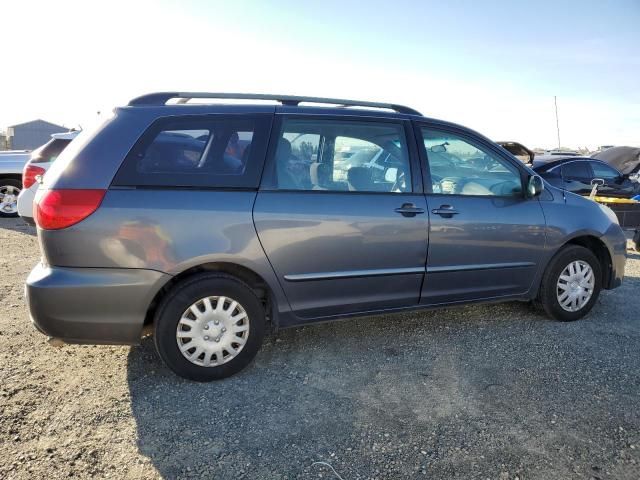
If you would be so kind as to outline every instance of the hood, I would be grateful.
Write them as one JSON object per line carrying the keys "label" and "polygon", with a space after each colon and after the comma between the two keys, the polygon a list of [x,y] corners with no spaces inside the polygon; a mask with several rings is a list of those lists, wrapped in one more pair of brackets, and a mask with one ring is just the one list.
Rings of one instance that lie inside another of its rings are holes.
{"label": "hood", "polygon": [[640,166],[640,148],[622,146],[620,147],[613,147],[592,155],[592,158],[602,160],[620,171],[624,174],[629,174],[637,171]]}

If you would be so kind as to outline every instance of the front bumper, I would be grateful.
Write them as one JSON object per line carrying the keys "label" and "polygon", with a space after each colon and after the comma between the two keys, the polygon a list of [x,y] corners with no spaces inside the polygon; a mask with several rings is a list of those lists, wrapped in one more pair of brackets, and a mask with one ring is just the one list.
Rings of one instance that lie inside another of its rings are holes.
{"label": "front bumper", "polygon": [[25,293],[32,321],[38,330],[47,335],[72,343],[111,344],[130,344],[139,343],[146,313],[154,297],[163,285],[170,279],[169,275],[157,271],[137,269],[75,268],[49,267],[39,264],[31,272],[26,282]]}
{"label": "front bumper", "polygon": [[624,277],[626,261],[626,254],[627,240],[623,230],[616,224],[612,224],[605,234],[602,238],[609,249],[611,260],[611,270],[608,284],[602,286],[606,289],[612,289],[621,285]]}

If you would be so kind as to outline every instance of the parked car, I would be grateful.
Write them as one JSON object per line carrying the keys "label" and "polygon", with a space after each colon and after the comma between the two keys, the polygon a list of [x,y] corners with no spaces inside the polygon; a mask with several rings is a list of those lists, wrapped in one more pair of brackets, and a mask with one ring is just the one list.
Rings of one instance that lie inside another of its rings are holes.
{"label": "parked car", "polygon": [[605,197],[613,197],[630,198],[640,193],[640,183],[629,178],[629,175],[624,174],[605,162],[588,157],[569,157],[545,163],[539,160],[534,161],[533,170],[554,186],[581,195],[589,195],[593,187],[592,182],[596,179],[602,180],[602,185],[598,187],[598,194]]}
{"label": "parked car", "polygon": [[17,150],[0,152],[0,218],[5,217],[18,217],[17,200],[18,196],[21,190],[21,176],[24,165],[28,160],[31,154],[25,150],[15,151]]}
{"label": "parked car", "polygon": [[566,157],[571,156],[581,156],[578,152],[570,150],[554,149],[550,149],[552,150],[546,150],[543,155],[556,156]]}
{"label": "parked car", "polygon": [[[178,376],[201,381],[224,378],[245,368],[259,349],[268,325],[275,329],[352,316],[472,303],[521,300],[538,302],[550,317],[563,321],[577,320],[591,310],[601,290],[620,286],[624,274],[626,239],[611,210],[585,198],[545,186],[541,178],[510,154],[480,134],[458,125],[426,118],[411,108],[390,104],[292,96],[170,93],[144,95],[113,111],[113,117],[92,134],[76,139],[52,166],[37,193],[35,216],[43,259],[29,275],[25,289],[34,326],[46,335],[72,343],[137,343],[145,326],[152,328],[159,356]],[[349,168],[345,178],[336,175],[334,160],[350,147],[383,149],[386,160],[374,168],[367,162]],[[202,104],[226,98],[276,101],[282,105]],[[306,134],[305,146],[295,140]],[[239,148],[238,138],[249,142]]]}
{"label": "parked car", "polygon": [[612,147],[602,151],[594,153],[591,157],[605,162],[625,174],[634,175],[638,176],[640,169],[640,148],[624,146],[617,147]]}
{"label": "parked car", "polygon": [[495,142],[517,158],[522,162],[530,166],[534,161],[535,153],[522,144],[517,142],[509,141],[500,141]]}
{"label": "parked car", "polygon": [[78,131],[67,132],[52,134],[50,141],[33,151],[28,162],[24,166],[22,174],[22,189],[17,200],[17,207],[19,215],[29,224],[34,225],[33,214],[33,203],[39,184],[37,180],[37,176],[43,176],[59,155],[67,146],[80,132]]}

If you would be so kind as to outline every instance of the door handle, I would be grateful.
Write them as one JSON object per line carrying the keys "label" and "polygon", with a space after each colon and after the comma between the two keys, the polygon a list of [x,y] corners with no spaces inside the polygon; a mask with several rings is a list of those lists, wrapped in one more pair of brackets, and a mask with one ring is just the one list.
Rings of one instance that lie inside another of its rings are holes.
{"label": "door handle", "polygon": [[406,217],[412,217],[418,214],[424,213],[424,209],[416,207],[414,203],[405,203],[400,207],[395,209],[395,212],[399,213]]}
{"label": "door handle", "polygon": [[453,206],[449,205],[441,205],[439,208],[431,210],[433,214],[439,215],[445,218],[450,218],[454,215],[460,213],[456,210],[455,210]]}

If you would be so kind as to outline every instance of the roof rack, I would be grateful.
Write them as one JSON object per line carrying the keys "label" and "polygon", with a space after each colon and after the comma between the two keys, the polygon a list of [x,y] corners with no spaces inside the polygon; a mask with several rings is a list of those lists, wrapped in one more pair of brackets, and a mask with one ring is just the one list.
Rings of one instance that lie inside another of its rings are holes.
{"label": "roof rack", "polygon": [[192,99],[217,99],[252,100],[266,100],[279,102],[283,105],[290,106],[297,106],[301,103],[333,104],[343,107],[365,107],[387,109],[400,113],[416,115],[421,115],[421,113],[412,108],[396,104],[329,98],[283,95],[262,94],[228,93],[186,92],[158,92],[145,95],[135,98],[129,102],[128,106],[157,105],[165,105],[170,99],[179,99],[177,103],[182,104],[186,103]]}

